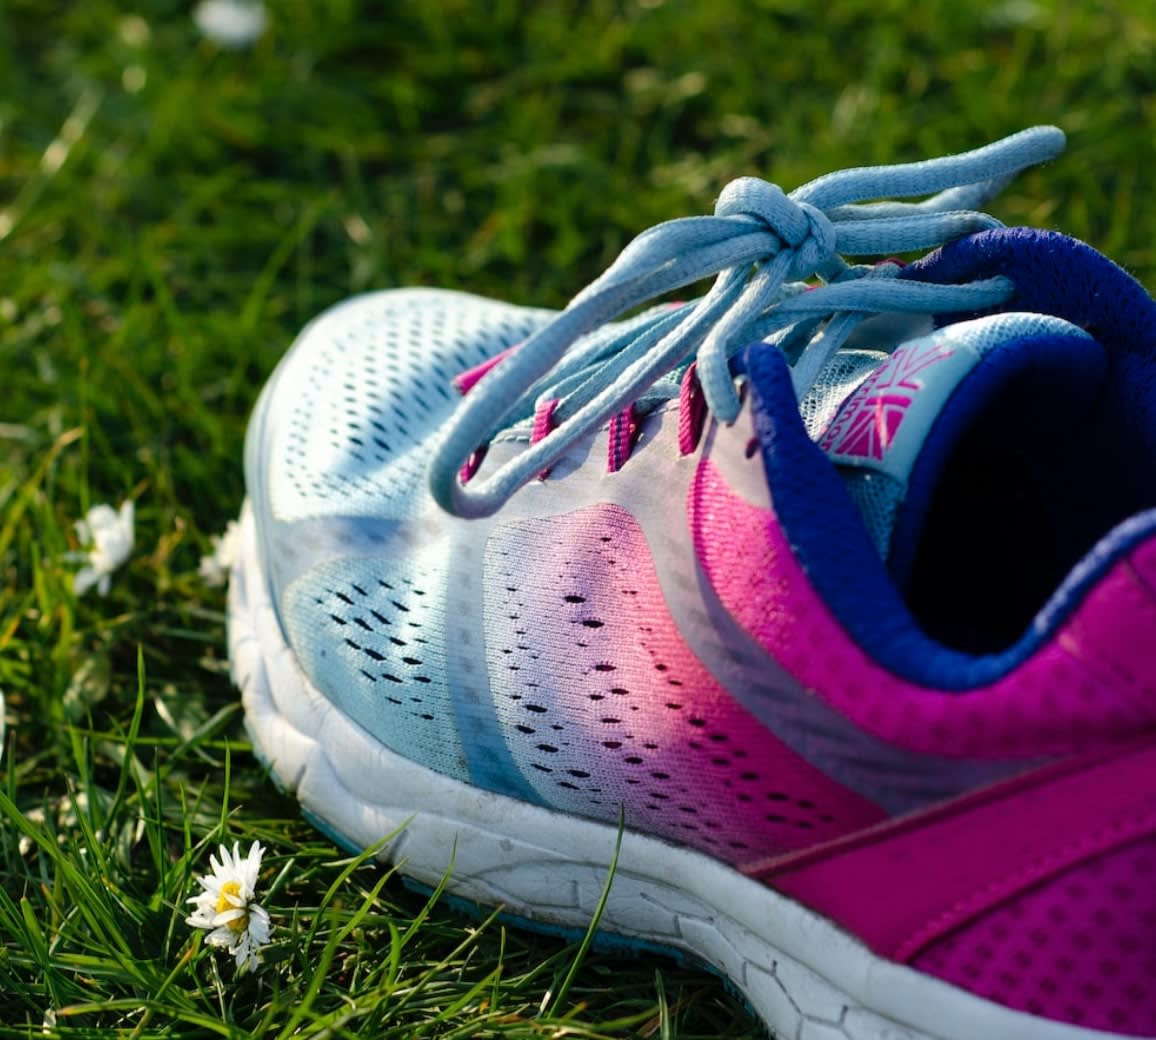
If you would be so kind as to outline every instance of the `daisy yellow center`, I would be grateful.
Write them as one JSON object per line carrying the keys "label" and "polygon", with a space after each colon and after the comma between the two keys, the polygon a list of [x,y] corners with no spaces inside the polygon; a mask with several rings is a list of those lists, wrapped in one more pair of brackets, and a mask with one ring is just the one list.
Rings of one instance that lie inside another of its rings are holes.
{"label": "daisy yellow center", "polygon": [[[219,897],[216,906],[216,912],[221,913],[234,908],[234,904],[230,901],[229,896],[240,897],[240,885],[237,881],[231,880],[222,884]],[[248,914],[243,915],[231,920],[226,923],[226,927],[239,934],[245,931],[248,923]]]}

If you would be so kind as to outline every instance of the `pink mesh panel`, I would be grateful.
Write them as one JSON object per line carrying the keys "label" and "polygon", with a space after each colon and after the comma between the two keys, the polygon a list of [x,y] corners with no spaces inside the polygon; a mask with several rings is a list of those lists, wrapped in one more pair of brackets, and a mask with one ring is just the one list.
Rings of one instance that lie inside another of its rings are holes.
{"label": "pink mesh panel", "polygon": [[991,1000],[1036,1015],[1127,1035],[1156,1036],[1156,838],[1149,838],[1117,850],[1056,877],[1048,884],[1019,896],[928,949],[913,963],[920,969]]}
{"label": "pink mesh panel", "polygon": [[617,505],[603,505],[549,518],[513,520],[494,530],[486,545],[486,640],[493,705],[515,762],[546,803],[557,809],[616,823],[622,805],[630,827],[694,846],[735,864],[825,841],[880,820],[885,813],[807,763],[766,729],[722,687],[691,650],[668,610],[643,532],[631,514]]}
{"label": "pink mesh panel", "polygon": [[902,679],[878,666],[848,636],[819,597],[792,552],[774,513],[746,502],[732,491],[709,461],[703,461],[692,484],[687,505],[699,563],[725,608],[800,682],[875,736],[912,750],[948,756],[983,758],[1041,757],[1089,749],[1125,736],[1156,722],[1156,661],[1150,647],[1156,632],[1156,604],[1150,586],[1137,575],[1156,573],[1156,546],[1140,546],[1093,589],[1056,637],[1011,674],[980,688],[949,695]]}

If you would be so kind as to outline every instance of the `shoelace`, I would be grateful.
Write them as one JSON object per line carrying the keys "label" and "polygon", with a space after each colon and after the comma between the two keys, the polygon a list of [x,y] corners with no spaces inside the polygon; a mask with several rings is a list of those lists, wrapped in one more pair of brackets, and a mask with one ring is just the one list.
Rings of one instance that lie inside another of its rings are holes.
{"label": "shoelace", "polygon": [[[971,152],[916,163],[852,169],[825,175],[787,194],[772,183],[747,176],[725,186],[712,216],[676,219],[656,226],[637,236],[601,276],[579,293],[566,308],[497,364],[457,407],[433,456],[429,478],[434,499],[449,513],[477,518],[497,512],[516,490],[547,470],[576,442],[628,409],[646,409],[678,395],[687,368],[694,363],[706,408],[719,422],[732,423],[741,405],[730,365],[732,355],[754,341],[767,340],[786,350],[800,400],[860,321],[881,312],[940,314],[974,311],[1007,303],[1015,288],[1009,279],[997,277],[955,286],[896,279],[897,264],[848,265],[844,256],[884,256],[933,248],[969,233],[1002,226],[998,220],[974,209],[996,195],[1019,171],[1058,156],[1066,140],[1058,127],[1033,127]],[[461,469],[504,428],[535,418],[531,445],[478,481],[462,482]],[[653,299],[712,275],[718,276],[708,294],[689,304],[656,308],[619,325],[607,324]],[[931,196],[918,203],[867,200]]]}

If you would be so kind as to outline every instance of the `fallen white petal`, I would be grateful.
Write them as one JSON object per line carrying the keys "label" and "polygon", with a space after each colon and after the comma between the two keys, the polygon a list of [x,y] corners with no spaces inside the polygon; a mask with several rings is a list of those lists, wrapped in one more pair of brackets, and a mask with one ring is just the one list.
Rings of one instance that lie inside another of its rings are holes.
{"label": "fallen white petal", "polygon": [[194,20],[205,37],[221,46],[234,49],[241,49],[254,43],[266,29],[268,20],[264,5],[259,2],[245,2],[241,0],[202,0],[194,12]]}

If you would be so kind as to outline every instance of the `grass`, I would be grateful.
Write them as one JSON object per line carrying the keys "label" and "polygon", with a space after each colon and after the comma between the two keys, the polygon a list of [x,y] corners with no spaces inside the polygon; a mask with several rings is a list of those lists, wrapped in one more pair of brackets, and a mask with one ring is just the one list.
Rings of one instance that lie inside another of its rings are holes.
{"label": "grass", "polygon": [[[755,1037],[761,1029],[710,975],[660,960],[622,961],[507,929],[498,920],[471,921],[403,888],[389,872],[341,854],[274,789],[250,755],[224,661],[223,593],[197,577],[198,560],[242,502],[241,447],[246,418],[264,379],[298,328],[322,307],[362,289],[401,284],[443,284],[529,303],[559,304],[601,270],[632,234],[663,218],[705,211],[727,178],[756,172],[790,187],[831,168],[957,151],[1036,122],[1057,122],[1072,136],[1067,158],[1021,179],[992,208],[1003,220],[1055,226],[1086,239],[1156,286],[1156,214],[1147,177],[1156,160],[1156,16],[1127,3],[1012,0],[997,4],[860,0],[690,3],[670,0],[552,3],[273,1],[271,29],[251,52],[225,53],[198,38],[184,3],[7,0],[0,10],[0,681],[10,723],[0,776],[0,1037],[55,1035],[82,1037]],[[263,971],[242,979],[184,926],[185,901],[217,841],[267,844],[263,897],[277,928]],[[107,597],[74,597],[65,553],[76,548],[73,524],[92,502],[137,501],[137,548]]]}

